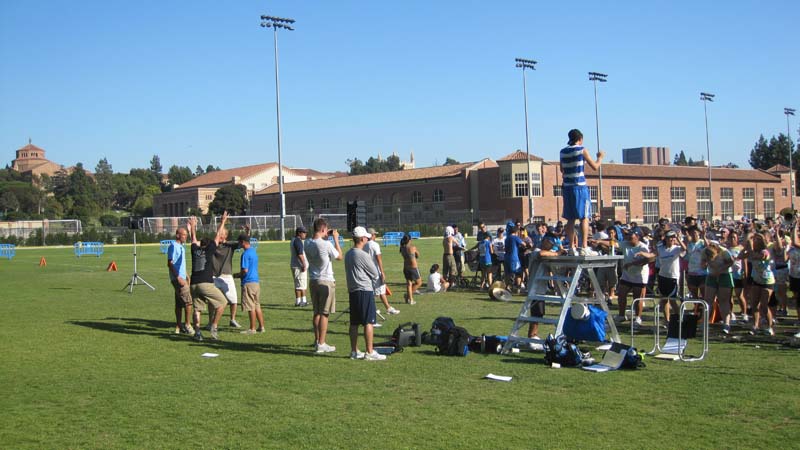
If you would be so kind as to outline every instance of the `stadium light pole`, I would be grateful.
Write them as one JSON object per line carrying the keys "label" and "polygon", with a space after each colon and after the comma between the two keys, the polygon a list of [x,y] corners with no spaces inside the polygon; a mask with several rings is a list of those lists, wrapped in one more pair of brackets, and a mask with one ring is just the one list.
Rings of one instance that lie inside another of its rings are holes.
{"label": "stadium light pole", "polygon": [[527,59],[515,58],[516,67],[522,69],[523,81],[524,110],[525,126],[526,148],[527,176],[528,205],[529,211],[528,223],[532,223],[533,219],[534,211],[532,192],[531,168],[530,161],[529,136],[528,118],[527,99],[526,78],[525,71],[526,69],[535,70],[535,66],[538,61]]}
{"label": "stadium light pole", "polygon": [[[589,72],[589,80],[593,82],[594,90],[595,118],[596,116],[596,133],[597,153],[600,152],[599,120],[597,90],[597,83],[598,81],[602,83],[607,82],[607,74],[605,74],[594,72]],[[604,205],[603,198],[603,193],[602,164],[598,169],[599,182],[598,191],[598,203],[601,215],[602,217],[602,209]]]}
{"label": "stadium light pole", "polygon": [[278,35],[277,34],[279,27],[288,31],[293,31],[294,19],[261,15],[261,22],[260,26],[264,28],[273,28],[274,34],[274,50],[275,72],[276,94],[277,130],[278,160],[278,174],[279,190],[280,212],[280,221],[281,233],[280,240],[284,242],[286,233],[285,228],[285,209],[284,182],[282,174],[282,162],[281,133],[279,83]]}
{"label": "stadium light pole", "polygon": [[796,111],[791,108],[784,108],[784,114],[786,115],[787,125],[787,138],[790,144],[789,155],[790,181],[790,195],[791,207],[794,211],[794,203],[795,183],[794,178],[793,163],[792,158],[794,150],[793,145],[791,141],[791,135],[790,128],[789,115],[794,116]]}
{"label": "stadium light pole", "polygon": [[709,223],[713,223],[714,209],[712,183],[712,177],[710,155],[709,133],[708,130],[707,107],[707,102],[713,102],[715,95],[709,93],[701,92],[700,96],[704,106],[705,127],[707,152],[708,176],[710,214],[710,219],[707,219]]}

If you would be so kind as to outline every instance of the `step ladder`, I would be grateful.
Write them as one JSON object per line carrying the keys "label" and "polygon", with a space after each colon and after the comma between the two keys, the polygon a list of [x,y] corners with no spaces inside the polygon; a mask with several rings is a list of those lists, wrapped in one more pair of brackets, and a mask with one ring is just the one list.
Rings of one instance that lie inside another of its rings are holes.
{"label": "step ladder", "polygon": [[[514,323],[502,351],[508,354],[516,345],[532,343],[543,344],[545,339],[529,338],[517,335],[524,325],[533,322],[556,325],[555,336],[563,334],[564,321],[572,304],[581,303],[588,305],[597,305],[607,313],[607,322],[610,330],[609,337],[614,342],[620,343],[618,331],[606,304],[606,300],[596,276],[595,269],[612,267],[616,269],[618,262],[624,258],[620,255],[601,256],[573,256],[541,257],[531,264],[538,265],[529,284],[528,294]],[[561,309],[558,319],[530,316],[530,305],[536,301],[544,301],[547,305],[558,304]],[[577,296],[583,274],[589,279],[594,294],[590,297]],[[555,295],[547,295],[551,281],[555,284]]]}

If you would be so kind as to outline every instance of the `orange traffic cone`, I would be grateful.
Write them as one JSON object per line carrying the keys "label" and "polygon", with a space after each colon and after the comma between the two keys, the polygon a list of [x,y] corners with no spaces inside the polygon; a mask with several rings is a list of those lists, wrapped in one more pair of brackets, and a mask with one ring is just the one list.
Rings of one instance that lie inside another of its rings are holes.
{"label": "orange traffic cone", "polygon": [[43,257],[42,256],[39,263],[39,267],[46,267],[47,265],[46,259]]}
{"label": "orange traffic cone", "polygon": [[108,265],[107,270],[108,272],[117,271],[118,269],[116,263],[113,261]]}
{"label": "orange traffic cone", "polygon": [[387,296],[391,296],[393,295],[391,290],[390,289],[388,285],[386,285],[386,292]]}

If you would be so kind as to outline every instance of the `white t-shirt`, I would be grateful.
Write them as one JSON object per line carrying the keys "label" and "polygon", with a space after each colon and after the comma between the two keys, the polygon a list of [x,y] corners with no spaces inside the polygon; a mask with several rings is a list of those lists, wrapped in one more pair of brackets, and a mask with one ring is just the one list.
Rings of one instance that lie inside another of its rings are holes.
{"label": "white t-shirt", "polygon": [[629,263],[640,262],[642,258],[636,258],[635,255],[641,252],[649,253],[649,248],[645,243],[641,242],[634,246],[627,241],[620,242],[620,251],[624,257],[623,260],[623,267],[625,267],[622,272],[621,279],[630,283],[643,284],[647,284],[649,277],[649,269],[648,264],[641,265],[635,264],[625,265]]}
{"label": "white t-shirt", "polygon": [[493,249],[498,261],[504,261],[505,251],[505,238],[494,238],[492,242]]}
{"label": "white t-shirt", "polygon": [[309,276],[311,280],[326,281],[335,282],[332,264],[332,260],[337,259],[339,255],[332,243],[324,239],[313,239],[305,245],[305,253],[309,263]]}
{"label": "white t-shirt", "polygon": [[[380,273],[380,268],[378,264],[378,256],[382,254],[381,251],[380,244],[371,239],[364,248],[370,256],[375,266],[376,270]],[[384,285],[382,277],[380,277],[376,282],[375,288],[378,288]]]}
{"label": "white t-shirt", "polygon": [[666,278],[678,279],[680,275],[680,257],[683,252],[682,248],[678,245],[667,248],[662,244],[660,242],[657,247],[658,255],[658,259],[660,263],[659,275]]}
{"label": "white t-shirt", "polygon": [[430,274],[427,281],[427,287],[428,291],[433,292],[440,292],[442,289],[441,278],[441,274],[437,272],[433,272],[435,273]]}

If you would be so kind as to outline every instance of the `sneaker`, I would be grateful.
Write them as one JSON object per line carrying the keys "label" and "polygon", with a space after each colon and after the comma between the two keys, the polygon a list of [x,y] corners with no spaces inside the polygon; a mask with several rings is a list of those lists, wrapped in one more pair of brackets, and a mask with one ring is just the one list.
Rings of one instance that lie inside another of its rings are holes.
{"label": "sneaker", "polygon": [[731,329],[730,325],[724,325],[722,329],[722,331],[725,335],[729,335],[731,330]]}
{"label": "sneaker", "polygon": [[212,331],[212,327],[213,328],[211,323],[210,323],[206,326],[202,328],[207,331]]}
{"label": "sneaker", "polygon": [[351,351],[350,355],[350,359],[356,360],[359,359],[364,359],[365,357],[365,353],[357,350],[355,352]]}
{"label": "sneaker", "polygon": [[641,327],[642,325],[642,320],[640,316],[637,316],[634,321],[634,325],[637,327]]}
{"label": "sneaker", "polygon": [[263,327],[258,327],[256,331],[258,333],[263,333],[265,332],[265,328]]}
{"label": "sneaker", "polygon": [[203,341],[203,337],[201,332],[198,330],[197,330],[193,338],[196,341],[201,342]]}
{"label": "sneaker", "polygon": [[329,345],[326,343],[322,343],[317,345],[316,349],[316,353],[326,353],[335,352],[336,348],[333,346]]}
{"label": "sneaker", "polygon": [[579,249],[579,252],[580,256],[599,256],[598,252],[588,247],[583,248]]}
{"label": "sneaker", "polygon": [[190,325],[186,325],[184,328],[185,333],[188,334],[194,334],[195,332],[194,328]]}
{"label": "sneaker", "polygon": [[252,329],[248,329],[244,331],[239,332],[241,333],[239,334],[251,335],[256,334],[256,330]]}
{"label": "sneaker", "polygon": [[240,324],[234,320],[231,320],[229,324],[231,326],[229,327],[238,328],[242,328]]}
{"label": "sneaker", "polygon": [[387,310],[387,314],[394,315],[398,314],[401,312],[395,308],[390,306]]}
{"label": "sneaker", "polygon": [[302,307],[306,307],[308,304],[309,303],[305,300],[301,301],[301,302],[299,306]]}
{"label": "sneaker", "polygon": [[617,314],[619,315],[615,315],[614,318],[615,323],[621,323],[627,321],[627,320],[626,316]]}
{"label": "sneaker", "polygon": [[174,332],[174,334],[181,334],[183,331],[181,327],[180,326],[176,326]]}
{"label": "sneaker", "polygon": [[377,361],[386,360],[386,355],[383,355],[374,350],[373,349],[372,353],[365,354],[364,359],[368,361]]}
{"label": "sneaker", "polygon": [[570,256],[582,256],[580,255],[580,251],[578,248],[572,247],[574,248],[570,248],[567,255]]}
{"label": "sneaker", "polygon": [[730,315],[730,319],[733,323],[734,322],[737,320],[737,315],[736,317],[735,313],[731,312]]}
{"label": "sneaker", "polygon": [[413,292],[413,295],[422,295],[425,293],[422,291],[417,290]]}
{"label": "sneaker", "polygon": [[218,334],[218,329],[216,328],[212,328],[210,332],[210,335],[212,339],[217,340],[219,339]]}
{"label": "sneaker", "polygon": [[382,326],[382,324],[378,322],[377,321],[374,325],[373,323],[373,328],[381,328]]}
{"label": "sneaker", "polygon": [[302,306],[302,299],[296,299],[295,304],[295,305],[293,306],[298,307]]}
{"label": "sneaker", "polygon": [[759,333],[759,329],[754,327],[749,332],[750,335],[753,336],[757,335]]}
{"label": "sneaker", "polygon": [[795,334],[794,333],[794,338],[799,339],[800,339],[800,332],[799,332]]}
{"label": "sneaker", "polygon": [[415,305],[418,303],[415,300],[411,299],[406,302],[410,305]]}
{"label": "sneaker", "polygon": [[768,328],[763,332],[767,335],[771,336],[775,336],[775,333],[772,327]]}

